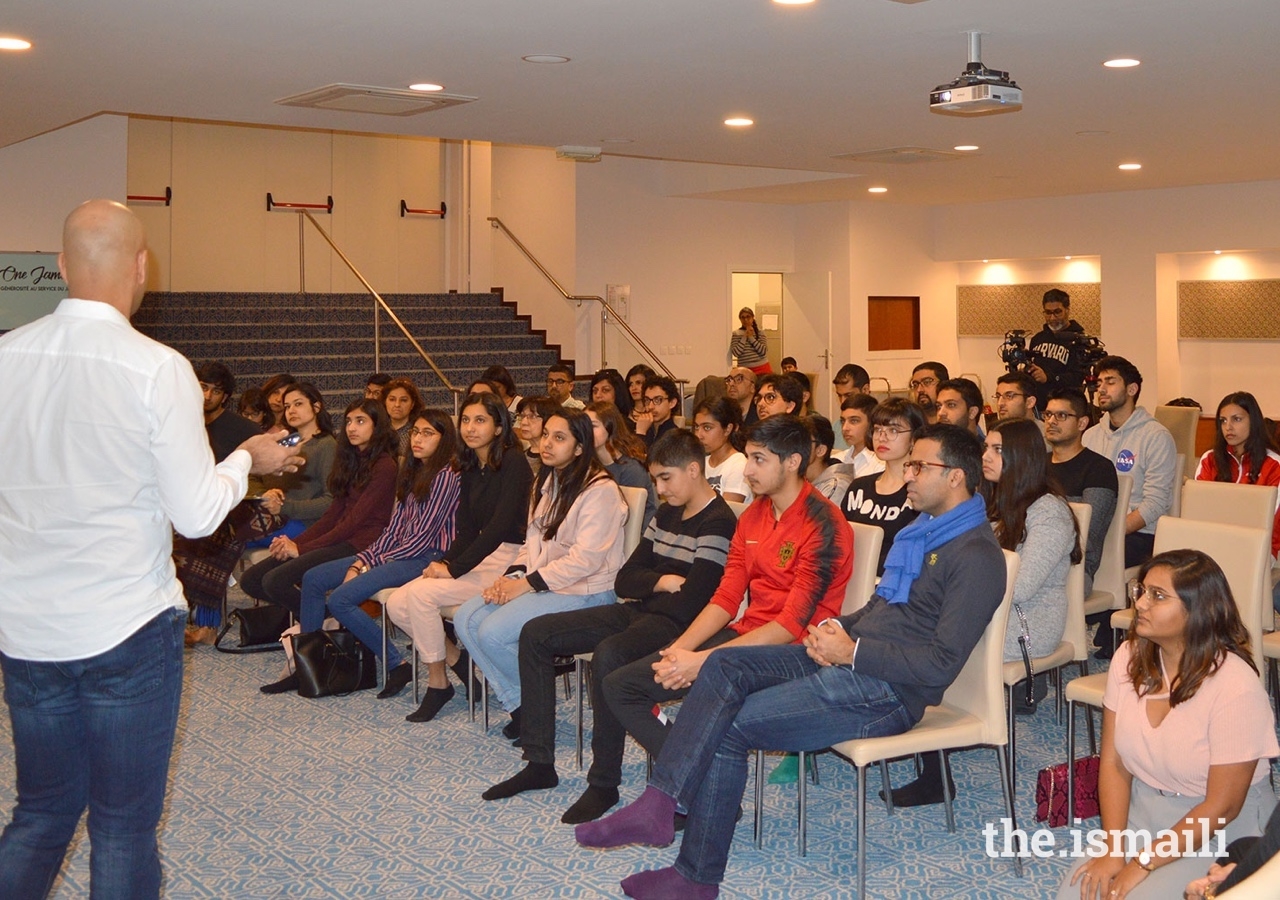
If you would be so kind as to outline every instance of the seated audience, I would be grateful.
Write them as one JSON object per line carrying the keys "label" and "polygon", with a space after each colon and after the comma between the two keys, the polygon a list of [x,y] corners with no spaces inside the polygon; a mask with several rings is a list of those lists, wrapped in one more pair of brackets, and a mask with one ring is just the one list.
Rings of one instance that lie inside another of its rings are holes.
{"label": "seated audience", "polygon": [[[675,867],[636,874],[623,881],[623,889],[632,898],[715,898],[723,877],[751,754],[755,749],[818,750],[850,738],[898,734],[910,729],[955,679],[1000,603],[1004,590],[1002,553],[987,523],[983,501],[974,495],[981,473],[978,440],[958,427],[933,426],[918,434],[907,469],[912,503],[922,515],[896,539],[876,596],[858,612],[826,621],[819,611],[801,646],[720,648],[710,655],[695,679],[643,794],[629,806],[601,820],[576,826],[575,837],[581,845],[600,848],[635,844],[665,846],[674,840],[673,814],[681,807],[689,813]],[[744,515],[732,546],[724,582],[730,581],[748,519]],[[658,664],[657,676],[689,682],[675,662]],[[735,579],[730,593],[724,583],[714,599],[738,601],[745,581]],[[772,552],[764,551],[766,568],[773,567]],[[829,608],[839,609],[841,597],[834,595]]]}
{"label": "seated audience", "polygon": [[364,395],[366,399],[381,401],[385,387],[392,379],[390,375],[383,373],[372,373],[367,380]]}
{"label": "seated audience", "polygon": [[981,392],[976,383],[967,378],[956,378],[940,382],[936,388],[936,412],[937,422],[965,428],[980,439],[984,437],[981,421],[984,408]]}
{"label": "seated audience", "polygon": [[726,397],[700,402],[694,410],[692,431],[705,451],[704,474],[712,488],[727,501],[751,503],[753,496],[744,474],[746,457],[736,446],[742,427],[738,404]]}
{"label": "seated audience", "polygon": [[229,368],[221,362],[205,362],[195,369],[195,373],[203,394],[203,408],[205,425],[211,447],[214,453],[215,462],[220,462],[248,438],[260,433],[261,429],[254,423],[229,410],[228,406],[235,390],[236,381]]}
{"label": "seated audience", "polygon": [[1022,372],[1006,372],[997,379],[996,392],[992,399],[996,406],[998,420],[1021,418],[1034,419],[1041,410],[1038,406],[1035,392],[1036,384],[1030,376]]}
{"label": "seated audience", "polygon": [[296,537],[320,519],[332,503],[329,482],[337,448],[332,422],[321,393],[307,381],[286,386],[283,396],[283,423],[291,434],[297,433],[301,439],[295,450],[307,460],[297,472],[261,477],[263,490],[260,498],[245,500],[249,522],[237,525],[237,535],[251,548],[267,547],[278,536]]}
{"label": "seated audience", "polygon": [[943,382],[947,381],[950,377],[946,366],[937,361],[927,361],[917,365],[913,370],[909,386],[911,391],[916,392],[915,401],[925,415],[927,424],[932,424],[938,421],[937,406],[938,387]]}
{"label": "seated audience", "polygon": [[674,416],[680,412],[680,392],[672,380],[663,376],[654,376],[647,379],[644,388],[644,412],[635,418],[635,430],[647,447],[651,446],[657,438],[676,427]]}
{"label": "seated audience", "polygon": [[870,376],[866,369],[859,365],[851,363],[847,363],[838,370],[832,382],[838,401],[842,404],[846,399],[856,394],[869,392],[870,382]]}
{"label": "seated audience", "polygon": [[851,482],[842,505],[846,520],[882,528],[884,532],[876,574],[883,575],[886,558],[897,534],[919,515],[909,501],[904,467],[910,456],[914,433],[924,427],[923,413],[915,403],[902,398],[891,398],[877,405],[872,415],[871,436],[875,454],[884,467],[882,471],[858,477]]}
{"label": "seated audience", "polygon": [[809,415],[815,412],[812,403],[812,399],[811,382],[807,375],[798,371],[791,371],[784,374],[793,379],[800,384],[801,388],[802,397],[799,415]]}
{"label": "seated audience", "polygon": [[623,562],[623,530],[627,512],[620,491],[593,451],[592,424],[581,410],[562,409],[545,422],[541,450],[543,466],[533,487],[529,521],[524,544],[507,571],[457,609],[454,619],[455,631],[513,719],[503,731],[510,738],[519,738],[521,698],[517,654],[520,631],[529,620],[541,615],[615,603],[614,579]]}
{"label": "seated audience", "polygon": [[[1146,561],[1129,589],[1137,614],[1130,633],[1116,652],[1108,673],[1104,699],[1098,787],[1102,829],[1106,830],[1107,854],[1080,861],[1061,882],[1059,900],[1122,895],[1133,900],[1180,897],[1184,887],[1203,873],[1206,861],[1193,851],[1213,851],[1201,843],[1222,829],[1226,841],[1261,833],[1277,801],[1268,782],[1270,759],[1280,753],[1271,707],[1251,655],[1249,637],[1221,569],[1209,556],[1194,550],[1174,550]],[[1148,852],[1137,852],[1125,838],[1135,830],[1154,837]]]}
{"label": "seated audience", "polygon": [[655,376],[656,372],[645,364],[636,364],[629,369],[626,375],[627,390],[632,400],[633,407],[630,415],[633,425],[638,416],[644,413],[644,387],[647,379]]}
{"label": "seated audience", "polygon": [[591,669],[593,761],[587,776],[588,788],[561,818],[570,825],[598,818],[617,802],[626,733],[621,723],[613,716],[603,696],[603,680],[620,667],[650,655],[675,640],[703,610],[720,581],[737,519],[703,476],[701,444],[687,431],[677,430],[665,435],[654,444],[649,467],[664,503],[637,547],[617,574],[615,593],[629,601],[536,617],[525,625],[520,635],[521,741],[526,768],[483,793],[484,800],[502,799],[529,790],[550,788],[559,784],[555,768],[555,667],[557,658],[594,651]]}
{"label": "seated audience", "polygon": [[1179,477],[1175,442],[1168,430],[1137,404],[1142,386],[1142,376],[1134,365],[1122,357],[1108,356],[1096,363],[1097,381],[1096,404],[1107,417],[1087,430],[1082,443],[1113,463],[1118,472],[1131,474],[1133,485],[1126,522],[1125,568],[1138,565],[1151,556],[1157,519],[1171,510],[1175,479]]}
{"label": "seated audience", "polygon": [[[813,442],[803,420],[782,414],[746,428],[747,474],[757,498],[742,514],[729,549],[724,575],[710,602],[666,649],[618,668],[602,680],[609,713],[649,752],[657,757],[672,729],[653,713],[654,705],[684,697],[704,665],[724,648],[798,642],[809,625],[839,613],[851,569],[852,535],[838,511],[802,478]],[[605,763],[598,754],[592,770],[609,775],[593,783],[619,784],[621,749]],[[747,609],[737,616],[745,593]]]}
{"label": "seated audience", "polygon": [[[1280,458],[1271,439],[1257,400],[1249,392],[1233,392],[1222,399],[1217,408],[1218,427],[1213,448],[1201,457],[1195,475],[1196,480],[1275,486],[1280,484]],[[1272,535],[1272,556],[1274,560],[1280,550],[1280,496]],[[1280,584],[1273,590],[1273,607],[1280,612]]]}
{"label": "seated audience", "polygon": [[646,529],[657,507],[657,496],[645,462],[647,454],[643,441],[631,431],[626,420],[611,402],[593,402],[584,409],[592,423],[595,452],[600,463],[619,485],[646,490],[647,499],[644,507],[642,528]]}
{"label": "seated audience", "polygon": [[[1280,804],[1272,812],[1261,837],[1251,837],[1239,838],[1227,846],[1228,855],[1225,862],[1221,858],[1209,868],[1209,875],[1190,883],[1184,891],[1184,900],[1213,900],[1219,893],[1224,893],[1246,879],[1252,877],[1270,861],[1280,853]],[[1255,878],[1251,886],[1259,879]]]}
{"label": "seated audience", "polygon": [[872,394],[854,392],[841,402],[840,411],[841,432],[848,449],[836,455],[839,460],[854,467],[854,476],[859,477],[881,471],[884,464],[876,455],[872,446],[871,418],[878,401]]}
{"label": "seated audience", "polygon": [[[426,566],[440,558],[453,540],[460,482],[455,466],[457,438],[454,422],[442,410],[426,409],[418,413],[411,430],[411,457],[400,469],[395,492],[396,503],[387,527],[374,543],[357,554],[314,566],[302,576],[300,631],[316,631],[322,626],[327,605],[328,611],[377,657],[382,655],[382,630],[360,605],[386,588],[397,588],[420,576]],[[386,680],[379,700],[397,695],[412,678],[412,666],[403,660],[392,642],[387,641]]]}
{"label": "seated audience", "polygon": [[237,406],[237,414],[258,426],[261,431],[266,432],[271,431],[276,425],[276,420],[266,397],[259,387],[249,387],[241,394]]}
{"label": "seated audience", "polygon": [[776,374],[767,374],[758,379],[755,401],[757,415],[760,420],[779,414],[801,415],[803,392],[800,382],[788,375]]}
{"label": "seated audience", "polygon": [[470,383],[466,391],[466,395],[482,392],[486,392],[498,394],[499,393],[497,384],[483,378],[477,378]]}
{"label": "seated audience", "polygon": [[803,418],[810,432],[813,441],[809,464],[805,472],[805,479],[810,481],[818,492],[838,506],[842,504],[847,489],[854,476],[853,466],[839,463],[831,454],[835,439],[834,430],[829,420],[820,414],[814,413]]}
{"label": "seated audience", "polygon": [[635,404],[632,400],[623,377],[616,369],[606,368],[596,372],[590,384],[590,396],[592,402],[607,402],[613,404],[623,416],[629,420]]}
{"label": "seated audience", "polygon": [[513,428],[509,412],[496,394],[469,395],[463,402],[458,421],[461,484],[454,539],[442,559],[427,565],[421,576],[393,592],[385,607],[392,622],[407,634],[428,672],[428,688],[419,708],[405,718],[412,722],[429,722],[456,694],[446,674],[446,663],[469,692],[469,655],[446,637],[440,610],[458,606],[502,576],[517,556],[524,538],[532,474]]}
{"label": "seated audience", "polygon": [[518,403],[522,399],[518,392],[517,387],[509,370],[504,365],[493,365],[488,367],[481,373],[480,378],[496,385],[498,394],[507,406],[509,412],[514,415]]}
{"label": "seated audience", "polygon": [[784,356],[780,363],[780,368],[782,373],[787,374],[798,371],[797,363],[795,358],[791,356]]}
{"label": "seated audience", "polygon": [[293,384],[297,381],[291,374],[281,373],[268,379],[260,388],[266,397],[270,408],[277,423],[283,422],[283,396],[285,388]]}
{"label": "seated audience", "polygon": [[[1068,501],[1088,503],[1092,512],[1085,550],[1085,594],[1092,592],[1093,579],[1101,560],[1105,539],[1114,516],[1118,487],[1117,474],[1113,465],[1098,454],[1084,447],[1082,437],[1090,424],[1091,409],[1083,393],[1077,389],[1059,388],[1049,393],[1044,416],[1044,434],[1050,448],[1049,473]],[[1111,629],[1105,625],[1102,630],[1110,637]],[[1109,622],[1110,610],[1102,614]]]}
{"label": "seated audience", "polygon": [[746,367],[734,367],[725,378],[726,396],[737,405],[744,428],[758,420],[758,414],[755,403],[756,387],[756,374]]}
{"label": "seated audience", "polygon": [[550,397],[523,397],[518,406],[518,411],[515,418],[516,433],[524,449],[527,464],[535,478],[541,466],[540,444],[545,422],[562,407]]}
{"label": "seated audience", "polygon": [[564,363],[556,363],[549,367],[546,380],[547,388],[547,394],[551,399],[565,408],[581,410],[585,404],[573,396],[574,381],[576,376],[572,367]]}
{"label": "seated audience", "polygon": [[[316,565],[352,556],[368,547],[386,529],[394,500],[397,469],[395,433],[381,403],[362,399],[347,406],[328,485],[333,501],[320,519],[294,539],[281,534],[270,545],[271,556],[249,568],[241,577],[241,587],[248,596],[284,607],[296,616],[301,613],[301,581],[306,572]],[[265,693],[276,693],[297,688],[295,676],[264,687]]]}
{"label": "seated audience", "polygon": [[768,349],[767,342],[755,319],[754,312],[748,307],[743,307],[738,314],[741,327],[731,333],[730,354],[735,360],[737,365],[750,369],[758,375],[767,374],[772,371],[768,358]]}
{"label": "seated audience", "polygon": [[396,433],[398,441],[397,450],[398,458],[402,461],[409,457],[409,445],[412,423],[424,406],[416,387],[409,379],[397,378],[387,383],[383,391],[381,399],[389,416],[392,429]]}

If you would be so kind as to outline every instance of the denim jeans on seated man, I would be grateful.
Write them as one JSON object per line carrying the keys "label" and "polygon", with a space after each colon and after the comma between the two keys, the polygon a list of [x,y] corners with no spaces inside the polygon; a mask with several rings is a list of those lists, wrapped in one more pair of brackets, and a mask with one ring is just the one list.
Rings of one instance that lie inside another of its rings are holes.
{"label": "denim jeans on seated man", "polygon": [[98,656],[76,661],[38,662],[0,657],[17,758],[17,805],[13,820],[0,836],[0,896],[10,900],[35,900],[45,897],[57,874],[83,812],[88,807],[92,897],[128,900],[160,896],[161,871],[156,832],[162,809],[181,696],[186,609],[169,609],[151,620],[123,642]]}
{"label": "denim jeans on seated man", "polygon": [[[391,561],[371,568],[363,574],[344,582],[347,571],[357,558],[354,554],[312,567],[302,576],[299,627],[302,632],[316,631],[322,627],[326,610],[378,657],[382,651],[382,628],[360,608],[360,604],[371,598],[381,590],[398,588],[421,576],[426,566],[442,557],[442,550],[433,550],[427,556]],[[386,667],[389,672],[404,660],[397,649],[388,641]]]}

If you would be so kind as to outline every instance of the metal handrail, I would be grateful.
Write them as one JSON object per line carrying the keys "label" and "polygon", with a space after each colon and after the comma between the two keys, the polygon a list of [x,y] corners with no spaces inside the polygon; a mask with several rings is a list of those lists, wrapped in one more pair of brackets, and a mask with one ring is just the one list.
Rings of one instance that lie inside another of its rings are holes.
{"label": "metal handrail", "polygon": [[631,327],[621,315],[602,297],[595,295],[574,295],[569,293],[547,269],[525,246],[498,217],[490,216],[486,218],[494,228],[499,229],[511,240],[519,250],[557,290],[565,300],[578,302],[591,301],[599,303],[605,317],[603,324],[607,323],[611,317],[613,324],[624,332],[635,347],[648,356],[667,377],[678,384],[688,384],[688,380],[678,378]]}
{"label": "metal handrail", "polygon": [[[462,390],[451,382],[427,352],[413,336],[393,310],[347,257],[315,219],[306,209],[298,209],[297,214],[301,217],[305,217],[316,229],[336,254],[375,300],[375,369],[380,369],[380,333],[378,327],[377,311],[379,307],[385,312],[442,383],[445,388],[453,394],[456,408]],[[302,245],[302,236],[300,232],[300,254]]]}

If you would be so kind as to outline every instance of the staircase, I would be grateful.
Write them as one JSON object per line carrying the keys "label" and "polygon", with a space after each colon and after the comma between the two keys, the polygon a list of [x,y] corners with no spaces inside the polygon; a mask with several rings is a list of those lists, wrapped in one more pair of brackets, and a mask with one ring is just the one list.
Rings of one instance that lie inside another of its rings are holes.
{"label": "staircase", "polygon": [[[194,364],[215,359],[228,365],[237,378],[239,392],[283,371],[316,384],[335,413],[364,391],[368,375],[374,372],[373,301],[367,294],[193,293],[148,293],[132,321],[137,330],[183,353]],[[514,304],[495,294],[446,294],[384,295],[384,299],[453,384],[463,389],[489,365],[505,364],[524,396],[545,394],[546,368],[560,359],[560,346],[546,344],[544,331],[531,329],[528,316],[519,315]],[[453,410],[453,397],[384,313],[380,316],[381,372],[412,378],[427,405]]]}

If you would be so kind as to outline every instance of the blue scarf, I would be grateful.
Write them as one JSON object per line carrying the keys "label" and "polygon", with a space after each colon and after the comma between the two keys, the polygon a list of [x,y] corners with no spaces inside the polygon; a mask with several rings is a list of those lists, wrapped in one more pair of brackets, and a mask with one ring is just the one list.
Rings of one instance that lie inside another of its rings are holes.
{"label": "blue scarf", "polygon": [[897,534],[886,557],[884,572],[875,593],[891,604],[906,603],[913,583],[921,571],[926,553],[979,526],[988,524],[985,501],[976,495],[937,518],[922,512],[916,519]]}

